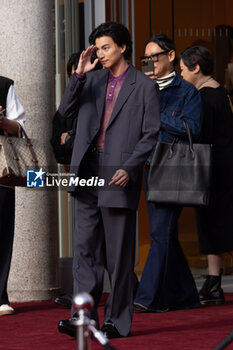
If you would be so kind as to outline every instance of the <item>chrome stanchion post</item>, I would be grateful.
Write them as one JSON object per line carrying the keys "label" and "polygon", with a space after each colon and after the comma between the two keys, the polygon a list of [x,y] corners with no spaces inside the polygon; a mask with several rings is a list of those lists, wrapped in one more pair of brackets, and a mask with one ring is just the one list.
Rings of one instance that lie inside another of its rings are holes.
{"label": "chrome stanchion post", "polygon": [[107,339],[101,331],[96,329],[96,322],[90,319],[90,312],[94,305],[94,301],[91,295],[85,292],[76,295],[73,299],[73,309],[77,315],[77,319],[72,319],[72,323],[76,328],[77,350],[91,350],[90,339],[90,334],[92,334],[97,341],[101,344],[104,349],[109,350],[115,350],[115,348],[110,345]]}
{"label": "chrome stanchion post", "polygon": [[76,328],[77,350],[90,350],[90,330],[89,332],[90,317],[89,319],[91,309],[93,308],[94,304],[93,298],[87,293],[82,293],[77,295],[76,295],[73,300],[73,308],[74,310],[77,314],[77,320],[73,321],[73,323],[76,327]]}

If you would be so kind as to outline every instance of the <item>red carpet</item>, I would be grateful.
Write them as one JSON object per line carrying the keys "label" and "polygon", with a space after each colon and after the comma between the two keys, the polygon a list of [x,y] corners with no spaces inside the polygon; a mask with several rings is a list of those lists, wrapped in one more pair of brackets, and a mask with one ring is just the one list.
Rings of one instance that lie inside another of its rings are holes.
{"label": "red carpet", "polygon": [[[161,314],[155,313],[142,314],[136,313],[133,318],[132,337],[112,340],[111,343],[116,349],[123,350],[142,350],[146,349],[153,350],[211,350],[224,338],[233,330],[233,294],[226,294],[227,305],[219,306],[207,306],[192,310],[173,311]],[[17,314],[10,316],[0,316],[0,350],[72,350],[76,349],[76,341],[68,336],[57,332],[57,321],[63,318],[69,318],[70,311],[57,306],[51,302],[36,302],[32,303],[21,303],[13,304]],[[92,341],[92,350],[98,350],[103,349],[94,341]],[[103,306],[99,308],[100,319],[102,322],[103,316]],[[233,349],[233,343],[227,347],[227,350]]]}

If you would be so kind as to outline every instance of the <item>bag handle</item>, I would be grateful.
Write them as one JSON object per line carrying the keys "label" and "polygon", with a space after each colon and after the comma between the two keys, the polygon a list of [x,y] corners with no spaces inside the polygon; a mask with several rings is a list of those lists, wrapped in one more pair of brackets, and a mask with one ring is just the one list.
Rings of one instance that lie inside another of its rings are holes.
{"label": "bag handle", "polygon": [[27,143],[27,147],[28,146],[32,156],[32,160],[36,167],[37,166],[38,168],[38,160],[35,152],[30,138],[28,137],[26,132],[24,128],[22,128],[22,132],[24,135]]}
{"label": "bag handle", "polygon": [[[184,119],[182,119],[184,126],[186,130],[189,142],[189,146],[191,154],[193,159],[195,158],[195,154],[193,146],[193,142],[190,128],[189,127],[188,122]],[[179,137],[175,137],[170,148],[169,154],[169,158],[173,157],[174,149],[175,144],[177,144],[179,140]]]}
{"label": "bag handle", "polygon": [[190,128],[189,127],[188,122],[184,119],[183,118],[183,123],[186,129],[189,141],[190,151],[194,154],[193,142]]}

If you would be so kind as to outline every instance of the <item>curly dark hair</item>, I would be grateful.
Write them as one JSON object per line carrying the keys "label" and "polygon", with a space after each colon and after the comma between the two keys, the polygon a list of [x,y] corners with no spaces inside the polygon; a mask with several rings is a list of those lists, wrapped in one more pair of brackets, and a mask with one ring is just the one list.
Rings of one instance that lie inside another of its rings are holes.
{"label": "curly dark hair", "polygon": [[89,37],[89,41],[91,45],[95,45],[95,43],[96,39],[104,36],[108,36],[112,38],[112,39],[119,47],[126,44],[126,48],[123,54],[126,60],[130,60],[132,52],[132,43],[130,34],[127,28],[123,25],[119,23],[115,22],[107,22],[100,24],[98,27],[93,30]]}

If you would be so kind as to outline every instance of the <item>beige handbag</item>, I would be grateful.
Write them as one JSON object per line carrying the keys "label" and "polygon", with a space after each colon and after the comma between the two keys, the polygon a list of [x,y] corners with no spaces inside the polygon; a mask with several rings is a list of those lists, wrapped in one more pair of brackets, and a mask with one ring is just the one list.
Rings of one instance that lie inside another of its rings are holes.
{"label": "beige handbag", "polygon": [[40,145],[39,141],[33,139],[29,139],[24,129],[22,128],[22,133],[24,137],[20,138],[12,136],[6,135],[0,135],[0,185],[9,187],[22,186],[26,186],[27,170],[37,170],[41,168],[44,169],[47,163],[46,158],[45,148]]}

